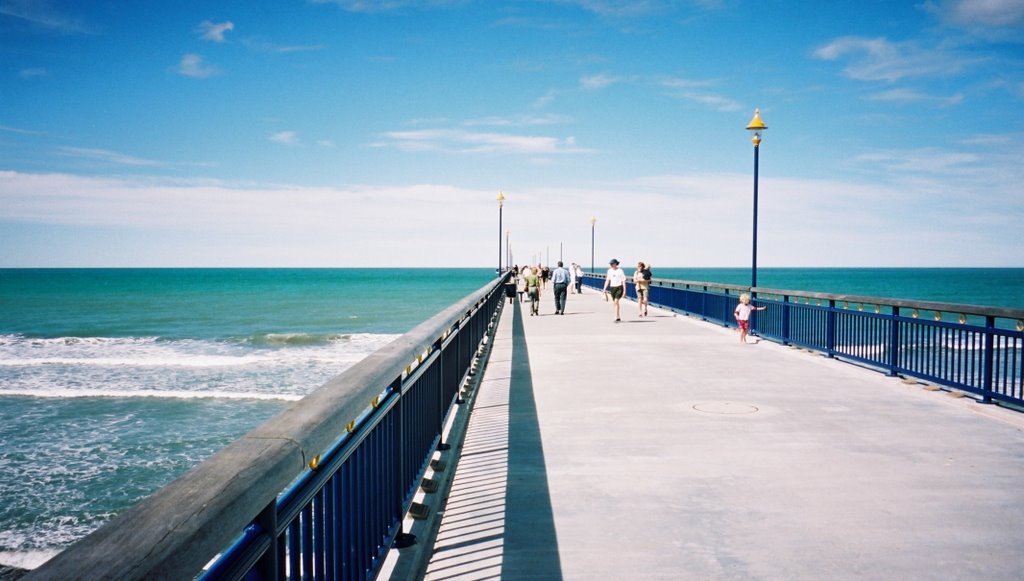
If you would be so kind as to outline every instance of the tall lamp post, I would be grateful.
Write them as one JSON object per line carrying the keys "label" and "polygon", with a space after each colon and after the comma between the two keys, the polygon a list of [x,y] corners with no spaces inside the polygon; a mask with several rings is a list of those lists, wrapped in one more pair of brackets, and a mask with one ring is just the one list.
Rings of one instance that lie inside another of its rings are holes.
{"label": "tall lamp post", "polygon": [[502,271],[502,221],[503,203],[505,199],[503,193],[499,191],[499,195],[497,196],[497,200],[499,203],[499,222],[498,235],[499,233],[498,242],[499,240],[498,249],[498,267],[497,271],[499,275]]}
{"label": "tall lamp post", "polygon": [[597,221],[596,216],[592,216],[590,220],[592,227],[592,234],[591,255],[592,255],[591,274],[595,273],[595,226]]}
{"label": "tall lamp post", "polygon": [[757,238],[758,216],[758,177],[759,145],[761,141],[761,133],[768,128],[760,117],[759,109],[755,109],[754,115],[746,129],[752,133],[752,141],[754,149],[753,199],[753,227],[751,287],[757,287]]}
{"label": "tall lamp post", "polygon": [[512,257],[510,245],[509,241],[510,235],[510,229],[506,229],[505,236],[506,267],[511,268],[512,266]]}

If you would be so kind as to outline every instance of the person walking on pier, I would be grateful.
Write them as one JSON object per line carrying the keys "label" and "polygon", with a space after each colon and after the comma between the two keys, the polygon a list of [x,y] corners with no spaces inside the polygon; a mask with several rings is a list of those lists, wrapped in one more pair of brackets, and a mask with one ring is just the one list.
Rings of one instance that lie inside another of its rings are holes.
{"label": "person walking on pier", "polygon": [[619,268],[619,261],[613,258],[609,263],[610,267],[607,272],[603,289],[603,292],[611,294],[612,301],[614,305],[615,315],[615,323],[620,322],[620,300],[625,295],[626,283],[626,276],[623,270]]}
{"label": "person walking on pier", "polygon": [[555,314],[564,315],[564,311],[566,306],[567,294],[571,276],[568,269],[565,268],[562,261],[558,261],[557,266],[551,274],[552,279],[555,303]]}
{"label": "person walking on pier", "polygon": [[762,311],[767,309],[767,306],[755,307],[751,305],[751,298],[749,294],[745,293],[740,296],[739,303],[734,311],[734,315],[739,326],[740,330],[740,343],[747,343],[746,339],[749,332],[749,320],[750,316],[753,311]]}
{"label": "person walking on pier", "polygon": [[540,279],[538,275],[539,269],[535,267],[531,269],[528,269],[526,274],[524,277],[526,281],[527,293],[530,300],[531,310],[531,316],[538,314],[539,310]]}
{"label": "person walking on pier", "polygon": [[524,300],[524,294],[527,290],[526,275],[529,271],[529,267],[524,267],[516,278],[516,287],[520,302],[521,304]]}
{"label": "person walking on pier", "polygon": [[633,276],[633,280],[635,284],[637,297],[637,301],[639,312],[639,316],[643,317],[648,315],[648,305],[649,289],[652,276],[650,269],[643,262],[639,262]]}
{"label": "person walking on pier", "polygon": [[575,290],[576,294],[582,294],[583,271],[581,266],[577,263],[573,263],[572,267],[573,267],[574,280]]}

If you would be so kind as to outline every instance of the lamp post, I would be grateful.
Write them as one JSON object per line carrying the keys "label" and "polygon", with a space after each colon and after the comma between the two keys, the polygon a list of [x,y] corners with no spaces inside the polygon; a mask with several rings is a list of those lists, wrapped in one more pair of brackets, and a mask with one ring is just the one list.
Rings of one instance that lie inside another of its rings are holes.
{"label": "lamp post", "polygon": [[595,226],[597,221],[596,216],[592,216],[590,220],[592,227],[592,234],[591,255],[592,255],[591,274],[595,273]]}
{"label": "lamp post", "polygon": [[499,195],[497,196],[497,200],[499,203],[499,222],[498,235],[499,233],[498,242],[499,240],[498,249],[498,267],[497,271],[499,275],[502,271],[502,242],[501,238],[502,230],[502,221],[503,203],[505,199],[503,193],[499,191]]}
{"label": "lamp post", "polygon": [[509,240],[510,236],[510,229],[506,229],[505,236],[506,267],[511,268],[512,266],[512,258]]}
{"label": "lamp post", "polygon": [[751,287],[757,287],[757,237],[758,215],[758,175],[759,145],[761,141],[761,133],[768,128],[760,117],[759,109],[755,109],[754,116],[746,128],[753,135],[752,140],[754,151],[753,197],[753,227]]}

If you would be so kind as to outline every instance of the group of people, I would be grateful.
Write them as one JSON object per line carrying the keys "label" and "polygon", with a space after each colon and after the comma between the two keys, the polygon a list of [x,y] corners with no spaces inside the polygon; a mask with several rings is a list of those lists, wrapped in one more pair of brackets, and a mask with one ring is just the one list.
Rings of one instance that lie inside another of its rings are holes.
{"label": "group of people", "polygon": [[[613,258],[610,262],[602,291],[605,295],[607,301],[610,296],[615,312],[615,322],[620,322],[620,302],[626,293],[626,284],[627,278],[625,273],[620,267],[619,261]],[[652,275],[651,266],[639,261],[632,277],[636,290],[638,307],[639,311],[638,316],[643,317],[648,317],[649,292]]]}
{"label": "group of people", "polygon": [[[583,275],[583,271],[579,264],[573,262],[571,268],[565,268],[563,261],[558,261],[556,269],[550,269],[546,266],[514,266],[510,284],[514,284],[521,303],[529,298],[531,316],[539,314],[539,303],[541,291],[546,288],[549,279],[553,288],[555,303],[555,314],[564,315],[565,313],[567,295],[571,292],[574,294],[583,292],[581,288]],[[510,301],[515,299],[510,295]]]}
{"label": "group of people", "polygon": [[[583,271],[580,265],[574,262],[567,269],[560,260],[556,268],[552,270],[545,266],[514,266],[512,279],[521,302],[527,297],[531,304],[531,316],[539,314],[539,300],[542,289],[546,288],[548,280],[552,281],[555,303],[555,314],[565,315],[567,293],[581,293]],[[609,261],[609,265],[602,290],[606,300],[610,299],[613,304],[616,324],[621,321],[620,302],[626,294],[627,277],[618,260],[613,258]],[[639,317],[648,317],[648,312],[650,285],[653,277],[650,265],[639,261],[631,278],[636,290]],[[751,304],[750,294],[743,293],[733,313],[740,331],[740,342],[745,344],[749,333],[749,320],[752,312],[766,310],[765,306],[756,307]],[[515,297],[509,292],[510,301]]]}
{"label": "group of people", "polygon": [[[627,278],[625,272],[620,268],[618,259],[612,259],[609,264],[609,268],[606,275],[603,290],[606,297],[610,296],[614,306],[616,324],[621,321],[620,314],[620,301],[625,295]],[[652,275],[649,265],[639,261],[632,277],[635,285],[640,318],[648,315],[649,292]],[[752,306],[750,294],[744,293],[739,297],[739,302],[734,310],[734,316],[740,331],[740,343],[746,343],[749,332],[749,321],[752,312],[766,310],[767,306]]]}

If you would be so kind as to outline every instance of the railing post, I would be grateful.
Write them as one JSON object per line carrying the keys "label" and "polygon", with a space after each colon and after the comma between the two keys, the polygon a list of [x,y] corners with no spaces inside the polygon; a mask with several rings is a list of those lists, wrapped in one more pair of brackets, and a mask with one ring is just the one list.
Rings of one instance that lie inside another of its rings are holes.
{"label": "railing post", "polygon": [[890,328],[890,338],[888,364],[889,368],[888,375],[894,378],[898,374],[897,370],[899,362],[899,350],[901,325],[900,320],[900,308],[893,305]]}
{"label": "railing post", "polygon": [[790,331],[790,316],[791,312],[790,305],[790,299],[789,295],[784,295],[782,303],[782,345],[789,345]]}
{"label": "railing post", "polygon": [[994,381],[994,367],[995,363],[994,352],[994,342],[995,316],[986,315],[984,350],[984,363],[983,396],[980,403],[988,404],[992,403],[992,396]]}
{"label": "railing post", "polygon": [[829,299],[826,321],[826,353],[828,358],[835,358],[836,337],[837,329],[836,320],[835,299]]}
{"label": "railing post", "polygon": [[277,504],[276,500],[268,504],[255,519],[256,523],[270,539],[270,545],[257,562],[256,567],[260,579],[267,580],[274,580],[278,579],[279,564],[278,559],[277,516]]}
{"label": "railing post", "polygon": [[[403,391],[403,381],[400,376],[392,385],[392,389],[396,390],[398,399],[395,406],[397,433],[397,452],[394,458],[398,466],[396,471],[400,488],[408,484],[409,477],[405,473],[406,460],[405,455],[405,444],[406,440],[404,410],[406,402]],[[392,542],[393,546],[400,549],[410,547],[416,543],[416,535],[404,532],[403,493],[398,495],[397,501],[399,505],[397,511],[400,515],[399,520],[399,529]]]}
{"label": "railing post", "polygon": [[702,287],[701,299],[700,316],[702,320],[707,320],[708,316],[707,309],[707,303],[708,289],[707,285]]}

